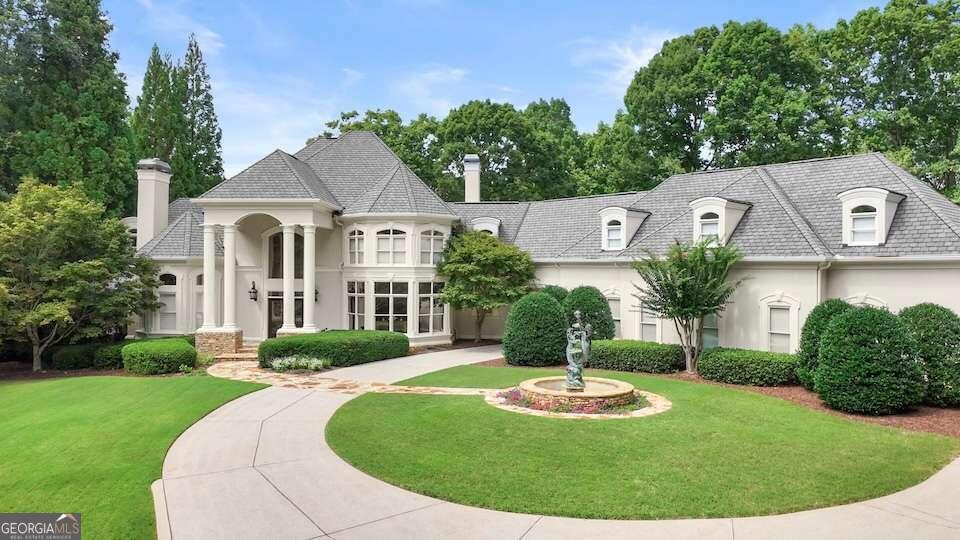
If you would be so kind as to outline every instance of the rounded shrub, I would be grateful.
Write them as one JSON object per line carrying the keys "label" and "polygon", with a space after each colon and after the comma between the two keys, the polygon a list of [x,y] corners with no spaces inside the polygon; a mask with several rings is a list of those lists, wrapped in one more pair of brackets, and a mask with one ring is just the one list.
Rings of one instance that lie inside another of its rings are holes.
{"label": "rounded shrub", "polygon": [[869,307],[851,309],[831,319],[821,339],[815,378],[815,386],[823,402],[829,407],[850,412],[874,414],[889,414],[905,410],[919,403],[924,398],[926,383],[919,356],[918,345],[898,317],[885,310]]}
{"label": "rounded shrub", "polygon": [[67,345],[57,348],[52,355],[52,368],[59,370],[72,370],[85,369],[94,367],[95,355],[96,350],[104,344],[98,343],[84,343],[82,344]]}
{"label": "rounded shrub", "polygon": [[569,293],[569,291],[563,287],[556,285],[548,285],[539,291],[548,294],[553,297],[562,304],[562,303]]}
{"label": "rounded shrub", "polygon": [[705,379],[732,384],[762,386],[778,386],[795,384],[796,380],[795,373],[797,365],[797,356],[792,354],[727,348],[714,348],[703,353],[697,365],[698,374]]}
{"label": "rounded shrub", "polygon": [[306,357],[329,360],[333,366],[348,366],[386,359],[406,356],[409,351],[409,340],[406,335],[396,332],[369,330],[330,330],[316,333],[292,335],[264,340],[258,347],[258,360],[261,368],[271,368],[273,360],[288,357]]}
{"label": "rounded shrub", "polygon": [[192,368],[196,366],[197,354],[195,348],[183,339],[177,338],[138,341],[125,345],[121,350],[124,368],[130,373],[144,375],[151,375],[178,372],[181,366],[186,366]]}
{"label": "rounded shrub", "polygon": [[927,378],[928,385],[924,402],[932,405],[944,407],[960,407],[960,317],[948,308],[932,303],[922,303],[902,310],[899,315],[901,321],[917,342],[920,356]]}
{"label": "rounded shrub", "polygon": [[566,321],[562,306],[551,295],[541,292],[533,292],[524,296],[514,304],[507,317],[503,339],[504,356],[511,365],[535,366],[553,365],[562,361],[565,355],[566,339]]}
{"label": "rounded shrub", "polygon": [[94,352],[93,366],[97,369],[119,369],[123,367],[122,349],[126,344],[122,342],[114,343],[101,344]]}
{"label": "rounded shrub", "polygon": [[591,346],[591,354],[588,367],[620,371],[654,373],[671,373],[683,368],[684,364],[683,352],[679,345],[671,344],[664,344],[635,340],[593,340]]}
{"label": "rounded shrub", "polygon": [[855,307],[841,299],[829,299],[816,306],[807,317],[801,332],[797,359],[796,376],[800,383],[809,390],[814,390],[814,376],[816,371],[821,337],[833,317],[850,310]]}
{"label": "rounded shrub", "polygon": [[575,320],[573,314],[576,310],[581,312],[583,322],[591,324],[593,331],[593,338],[598,340],[611,339],[615,338],[615,326],[608,302],[601,292],[596,287],[588,286],[581,286],[572,290],[563,301],[563,308],[569,325]]}

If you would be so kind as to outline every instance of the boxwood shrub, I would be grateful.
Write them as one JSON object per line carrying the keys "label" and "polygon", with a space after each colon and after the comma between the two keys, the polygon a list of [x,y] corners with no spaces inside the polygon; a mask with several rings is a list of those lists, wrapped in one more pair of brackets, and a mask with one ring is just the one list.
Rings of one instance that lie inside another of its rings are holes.
{"label": "boxwood shrub", "polygon": [[535,366],[554,365],[563,361],[566,344],[566,319],[560,303],[552,296],[543,292],[533,292],[524,296],[514,304],[507,317],[503,339],[503,348],[506,361],[512,365]]}
{"label": "boxwood shrub", "polygon": [[593,331],[593,338],[598,340],[611,339],[615,338],[615,326],[609,305],[605,297],[596,287],[588,286],[581,286],[572,290],[563,301],[563,307],[567,320],[567,324],[572,324],[574,320],[573,311],[580,311],[584,322],[591,324]]}
{"label": "boxwood shrub", "polygon": [[162,339],[135,341],[124,346],[121,351],[124,367],[129,373],[144,375],[151,375],[178,372],[181,366],[186,366],[192,368],[196,366],[197,356],[195,348],[182,338]]}
{"label": "boxwood shrub", "polygon": [[369,330],[330,330],[317,333],[292,335],[264,340],[258,347],[258,357],[260,368],[270,368],[273,360],[279,358],[299,356],[330,360],[333,366],[348,366],[386,359],[407,356],[409,349],[409,340],[403,333]]}
{"label": "boxwood shrub", "polygon": [[903,309],[899,316],[904,325],[918,343],[919,353],[927,377],[928,385],[924,402],[932,405],[944,407],[960,407],[960,317],[948,308],[932,303],[923,303]]}
{"label": "boxwood shrub", "polygon": [[591,354],[588,367],[599,369],[633,372],[658,373],[670,373],[675,372],[683,368],[684,362],[682,350],[679,345],[667,344],[635,340],[593,340],[591,347]]}
{"label": "boxwood shrub", "polygon": [[71,370],[86,369],[94,367],[94,358],[96,350],[105,344],[99,343],[84,343],[82,344],[75,344],[58,347],[52,354],[52,368],[59,370]]}
{"label": "boxwood shrub", "polygon": [[778,386],[795,384],[796,380],[795,373],[797,365],[797,355],[790,354],[729,348],[714,348],[703,353],[698,363],[697,370],[701,377],[710,380],[733,384],[761,386]]}
{"label": "boxwood shrub", "polygon": [[854,308],[852,305],[841,299],[830,299],[821,303],[814,308],[808,316],[802,328],[797,356],[797,365],[796,374],[799,381],[804,387],[810,390],[814,390],[814,377],[816,369],[821,337],[833,317]]}
{"label": "boxwood shrub", "polygon": [[110,343],[102,344],[94,350],[93,367],[97,369],[118,369],[123,368],[123,363],[122,350],[126,343],[122,342]]}
{"label": "boxwood shrub", "polygon": [[540,291],[554,297],[558,302],[562,303],[566,297],[569,293],[569,291],[563,287],[556,285],[547,285]]}
{"label": "boxwood shrub", "polygon": [[814,385],[824,403],[829,407],[844,411],[871,414],[888,414],[903,411],[917,404],[925,397],[926,384],[916,341],[898,317],[885,310],[869,307],[851,309],[833,317],[821,339]]}

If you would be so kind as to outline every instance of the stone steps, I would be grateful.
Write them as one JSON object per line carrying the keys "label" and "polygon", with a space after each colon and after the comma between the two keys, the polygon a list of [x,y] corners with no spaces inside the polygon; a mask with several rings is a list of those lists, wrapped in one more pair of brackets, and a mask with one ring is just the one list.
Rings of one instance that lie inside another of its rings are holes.
{"label": "stone steps", "polygon": [[245,351],[241,349],[241,351],[234,353],[225,353],[216,355],[215,358],[218,361],[253,361],[257,360],[257,353],[255,350],[251,351]]}

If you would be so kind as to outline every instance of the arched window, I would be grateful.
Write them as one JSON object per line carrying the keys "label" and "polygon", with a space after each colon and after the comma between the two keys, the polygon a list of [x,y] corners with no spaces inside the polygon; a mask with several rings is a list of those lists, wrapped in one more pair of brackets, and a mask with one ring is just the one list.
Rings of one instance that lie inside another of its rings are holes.
{"label": "arched window", "polygon": [[176,289],[177,279],[175,275],[168,273],[159,275],[161,285],[158,291],[158,300],[160,305],[157,314],[157,332],[169,332],[176,331],[177,327],[177,291]]}
{"label": "arched window", "polygon": [[760,345],[763,350],[774,352],[792,353],[796,351],[799,344],[800,325],[799,320],[800,302],[794,298],[782,292],[778,292],[760,299],[761,320],[763,341]]}
{"label": "arched window", "polygon": [[605,223],[605,233],[606,249],[610,250],[623,248],[623,226],[620,220],[613,219]]}
{"label": "arched window", "polygon": [[404,231],[396,229],[385,229],[377,232],[377,264],[405,264],[405,248],[406,234]]}
{"label": "arched window", "polygon": [[361,230],[353,230],[348,235],[348,244],[349,264],[364,264],[364,232]]}
{"label": "arched window", "polygon": [[[268,243],[269,266],[269,278],[274,279],[281,279],[283,276],[283,236],[282,232],[278,232],[270,236]],[[295,279],[303,279],[303,237],[296,233],[294,241],[294,265]]]}
{"label": "arched window", "polygon": [[699,237],[701,241],[708,240],[713,244],[717,244],[719,237],[719,214],[712,212],[708,212],[701,215],[699,221]]}
{"label": "arched window", "polygon": [[868,205],[861,205],[852,209],[851,214],[851,235],[852,243],[857,244],[874,244],[877,240],[877,211],[875,207]]}
{"label": "arched window", "polygon": [[199,286],[203,286],[203,274],[198,274],[196,277],[196,286],[201,287]]}
{"label": "arched window", "polygon": [[161,285],[166,286],[175,286],[177,283],[177,279],[175,275],[167,273],[160,275],[159,280],[160,278]]}
{"label": "arched window", "polygon": [[439,263],[441,258],[445,239],[444,235],[441,231],[433,230],[429,230],[421,232],[420,239],[420,264],[430,264],[435,265]]}

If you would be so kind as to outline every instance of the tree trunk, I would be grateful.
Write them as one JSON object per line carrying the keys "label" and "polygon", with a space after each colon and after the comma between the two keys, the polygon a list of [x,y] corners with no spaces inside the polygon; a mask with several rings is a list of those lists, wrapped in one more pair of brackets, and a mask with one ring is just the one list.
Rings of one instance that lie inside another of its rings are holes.
{"label": "tree trunk", "polygon": [[474,343],[476,344],[480,343],[481,339],[482,331],[482,326],[487,312],[480,310],[476,310],[475,323],[475,336]]}
{"label": "tree trunk", "polygon": [[39,344],[35,342],[32,343],[33,359],[33,364],[32,369],[36,372],[42,370],[42,365],[41,360],[42,350]]}

